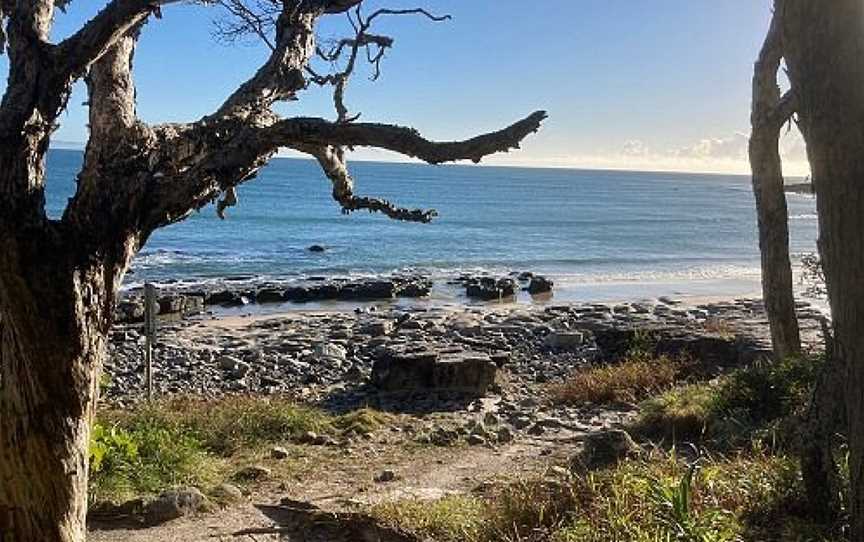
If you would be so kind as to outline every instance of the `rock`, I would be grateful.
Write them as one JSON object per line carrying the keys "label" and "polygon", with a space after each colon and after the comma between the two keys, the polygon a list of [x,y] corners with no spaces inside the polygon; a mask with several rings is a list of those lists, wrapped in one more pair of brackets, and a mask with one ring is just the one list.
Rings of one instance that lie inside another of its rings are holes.
{"label": "rock", "polygon": [[466,440],[469,445],[483,445],[488,444],[486,440],[483,436],[473,433],[468,436]]}
{"label": "rock", "polygon": [[372,322],[364,326],[360,330],[361,333],[375,337],[388,335],[394,330],[394,323],[389,320],[384,320],[382,321]]}
{"label": "rock", "polygon": [[544,340],[544,345],[555,350],[573,350],[583,345],[584,343],[584,336],[582,332],[576,331],[556,331],[549,334]]}
{"label": "rock", "polygon": [[227,370],[234,370],[237,366],[243,362],[237,358],[229,355],[224,355],[219,358],[218,362],[221,368]]}
{"label": "rock", "polygon": [[244,498],[242,491],[235,485],[227,483],[223,483],[213,489],[210,493],[211,497],[218,502],[225,504],[229,504],[242,501]]}
{"label": "rock", "polygon": [[434,445],[439,446],[451,446],[458,441],[459,435],[456,431],[446,429],[442,427],[436,427],[429,436],[429,442]]}
{"label": "rock", "polygon": [[282,460],[288,458],[290,454],[286,448],[280,446],[276,446],[270,449],[270,454],[273,459]]}
{"label": "rock", "polygon": [[542,276],[533,276],[526,290],[533,295],[550,292],[554,286],[554,282]]}
{"label": "rock", "polygon": [[396,475],[394,471],[390,470],[384,470],[374,477],[374,481],[380,483],[385,483],[393,481],[396,479]]}
{"label": "rock", "polygon": [[161,296],[158,300],[158,306],[159,314],[174,314],[183,312],[185,308],[185,301],[184,297],[177,295],[167,295],[165,296]]}
{"label": "rock", "polygon": [[116,315],[115,320],[119,323],[135,323],[143,321],[145,313],[145,309],[143,299],[139,298],[131,298],[120,301],[117,305],[115,313]]}
{"label": "rock", "polygon": [[326,247],[325,247],[321,245],[313,244],[306,249],[310,252],[318,253],[322,253],[326,251]]}
{"label": "rock", "polygon": [[345,361],[347,358],[347,352],[345,348],[340,345],[333,343],[322,343],[315,346],[314,356],[318,359],[329,359],[341,361]]}
{"label": "rock", "polygon": [[494,300],[515,295],[517,283],[512,279],[508,278],[496,279],[489,277],[482,277],[478,279],[471,279],[466,285],[466,295],[470,298],[485,300]]}
{"label": "rock", "polygon": [[575,465],[591,470],[610,466],[624,459],[638,456],[641,450],[626,431],[618,429],[610,429],[586,434],[584,442],[584,447],[580,455],[576,457]]}
{"label": "rock", "polygon": [[286,300],[285,299],[284,290],[269,288],[259,290],[256,294],[256,301],[259,303],[280,303]]}
{"label": "rock", "polygon": [[209,305],[218,305],[226,307],[236,307],[246,305],[250,303],[250,299],[233,290],[221,290],[223,291],[211,292],[205,299],[205,303]]}
{"label": "rock", "polygon": [[145,522],[149,525],[154,526],[195,513],[205,508],[208,503],[207,498],[196,487],[185,487],[164,492],[144,507]]}
{"label": "rock", "polygon": [[392,299],[396,294],[396,284],[391,280],[372,280],[358,283],[350,283],[343,286],[339,293],[338,298],[342,300],[371,300]]}
{"label": "rock", "polygon": [[503,426],[499,428],[496,434],[497,440],[500,443],[506,443],[510,442],[515,438],[512,432],[507,426]]}
{"label": "rock", "polygon": [[379,389],[390,392],[441,389],[459,391],[472,394],[483,395],[495,381],[497,367],[486,354],[470,352],[439,354],[433,351],[410,348],[406,349],[384,348],[375,361],[372,370],[372,380]]}
{"label": "rock", "polygon": [[270,477],[272,473],[271,469],[260,465],[252,465],[239,470],[235,475],[236,478],[243,480],[262,480]]}

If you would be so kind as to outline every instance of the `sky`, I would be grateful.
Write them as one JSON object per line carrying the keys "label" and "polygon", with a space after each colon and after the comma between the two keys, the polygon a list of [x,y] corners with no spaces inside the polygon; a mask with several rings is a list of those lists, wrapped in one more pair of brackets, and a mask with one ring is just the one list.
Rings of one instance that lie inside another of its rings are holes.
{"label": "sky", "polygon": [[[395,37],[395,45],[384,60],[382,77],[372,83],[364,72],[354,78],[347,94],[347,106],[363,120],[411,125],[432,139],[458,139],[501,128],[537,109],[546,109],[550,116],[540,132],[526,140],[521,151],[489,158],[486,163],[504,165],[748,173],[746,156],[752,67],[769,22],[771,0],[367,0],[367,13],[376,7],[408,8],[422,6],[436,13],[451,15],[453,20],[437,23],[418,16],[382,18],[373,31]],[[269,52],[263,44],[251,39],[229,46],[212,38],[213,20],[222,14],[216,7],[174,4],[164,7],[162,20],[152,20],[145,29],[134,61],[140,117],[150,123],[192,121],[214,110],[237,85],[253,74]],[[87,136],[84,84],[79,82],[54,138],[60,144],[82,145]],[[284,115],[335,117],[330,96],[325,90],[311,89],[277,110]],[[76,0],[65,14],[58,14],[52,39],[59,40],[71,33],[105,4],[105,0]],[[785,173],[800,176],[808,172],[802,140],[794,126],[781,142]],[[344,16],[333,15],[322,20],[317,33],[322,41],[347,35],[348,24]],[[391,160],[400,158],[382,151],[358,150],[353,158]],[[0,75],[5,80],[9,61],[0,56]]]}

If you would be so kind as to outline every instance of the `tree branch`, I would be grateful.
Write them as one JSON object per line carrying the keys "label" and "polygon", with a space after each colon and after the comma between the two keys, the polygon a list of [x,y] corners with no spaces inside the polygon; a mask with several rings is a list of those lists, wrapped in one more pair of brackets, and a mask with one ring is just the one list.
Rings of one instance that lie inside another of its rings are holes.
{"label": "tree branch", "polygon": [[305,145],[299,144],[292,147],[298,150],[311,155],[316,159],[333,186],[332,196],[339,203],[345,215],[360,210],[367,210],[371,212],[379,212],[395,220],[413,222],[428,223],[439,214],[435,210],[411,209],[399,207],[384,199],[356,196],[353,191],[354,185],[353,179],[348,170],[343,147]]}
{"label": "tree branch", "polygon": [[56,46],[55,56],[61,66],[59,75],[61,79],[69,78],[76,79],[80,78],[89,66],[106,52],[118,40],[125,35],[135,26],[143,22],[152,12],[161,17],[160,6],[178,2],[182,0],[114,0],[74,34]]}
{"label": "tree branch", "polygon": [[464,141],[436,142],[426,139],[415,129],[401,126],[371,123],[336,123],[317,118],[288,118],[262,129],[262,139],[278,146],[312,145],[317,146],[373,147],[389,150],[434,164],[464,160],[470,160],[476,163],[486,156],[519,148],[520,142],[531,133],[536,132],[547,115],[546,111],[538,111],[502,130],[485,134]]}

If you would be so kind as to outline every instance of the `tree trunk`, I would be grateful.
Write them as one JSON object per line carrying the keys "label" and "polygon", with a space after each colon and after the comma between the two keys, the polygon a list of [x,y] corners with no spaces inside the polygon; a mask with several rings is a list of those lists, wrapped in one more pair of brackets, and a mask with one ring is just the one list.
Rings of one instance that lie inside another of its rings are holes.
{"label": "tree trunk", "polygon": [[800,354],[801,345],[793,291],[793,280],[789,252],[788,212],[778,143],[781,127],[792,115],[795,103],[794,95],[790,93],[782,97],[777,83],[777,74],[782,56],[782,45],[780,32],[781,18],[776,12],[754,68],[752,87],[751,135],[749,143],[749,156],[752,173],[752,181],[757,211],[762,275],[763,298],[770,328],[774,353],[777,359]]}
{"label": "tree trunk", "polygon": [[795,306],[789,248],[788,214],[778,146],[778,129],[757,129],[755,125],[749,144],[749,151],[753,175],[752,180],[758,215],[759,243],[761,258],[763,298],[769,323],[774,353],[778,359],[801,354],[800,335]]}
{"label": "tree trunk", "polygon": [[0,342],[0,539],[18,542],[43,541],[81,542],[86,536],[88,453],[90,429],[98,391],[98,382],[114,296],[114,275],[102,264],[75,260],[73,253],[83,240],[70,238],[49,222],[44,229],[3,236],[0,241]]}
{"label": "tree trunk", "polygon": [[845,420],[845,406],[841,398],[834,391],[843,388],[843,368],[835,353],[834,342],[827,319],[823,319],[822,325],[825,342],[825,361],[812,392],[809,406],[802,420],[798,450],[810,517],[824,524],[830,524],[840,516],[841,508],[841,484],[838,466],[834,456],[836,434],[844,432]]}
{"label": "tree trunk", "polygon": [[[845,397],[849,444],[851,541],[864,541],[864,274],[864,138],[864,4],[859,0],[833,0],[829,2],[813,2],[809,0],[785,0],[781,8],[785,10],[784,43],[790,79],[799,99],[798,112],[808,151],[816,194],[820,229],[820,251],[823,260],[835,334],[835,355],[844,367]],[[827,390],[823,393],[837,393],[841,390]]]}

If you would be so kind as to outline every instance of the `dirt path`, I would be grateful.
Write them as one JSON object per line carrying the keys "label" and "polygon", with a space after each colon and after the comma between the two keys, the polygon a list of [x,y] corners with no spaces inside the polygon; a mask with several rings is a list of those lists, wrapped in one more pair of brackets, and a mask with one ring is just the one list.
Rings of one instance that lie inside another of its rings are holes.
{"label": "dirt path", "polygon": [[[572,435],[559,435],[549,438],[524,438],[503,446],[470,446],[438,447],[427,445],[414,445],[398,440],[385,444],[373,441],[348,451],[323,448],[308,447],[308,456],[297,459],[288,476],[279,476],[252,487],[245,501],[219,510],[173,521],[157,527],[142,529],[93,530],[88,539],[95,542],[132,542],[254,540],[248,537],[234,538],[231,533],[254,527],[274,527],[274,521],[255,505],[275,505],[283,498],[309,502],[327,510],[355,509],[365,505],[409,499],[435,499],[450,494],[466,494],[489,482],[540,472],[552,465],[564,463],[577,450]],[[395,473],[395,479],[388,482],[375,482],[375,477],[386,469]],[[279,535],[258,535],[253,538],[258,541],[280,540]]]}

